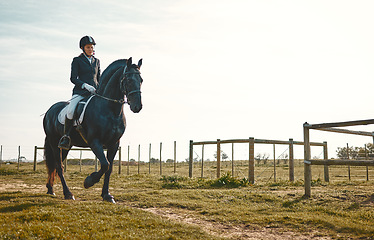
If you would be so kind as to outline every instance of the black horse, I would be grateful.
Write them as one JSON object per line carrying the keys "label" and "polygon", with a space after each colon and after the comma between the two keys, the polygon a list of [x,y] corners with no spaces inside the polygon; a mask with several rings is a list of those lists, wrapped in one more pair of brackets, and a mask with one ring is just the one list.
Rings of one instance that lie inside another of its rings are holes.
{"label": "black horse", "polygon": [[[102,196],[104,201],[115,203],[113,196],[109,192],[109,181],[113,166],[113,161],[118,149],[121,137],[125,131],[126,123],[123,108],[126,98],[131,110],[137,114],[142,108],[140,87],[141,88],[142,80],[139,70],[142,64],[142,60],[139,60],[138,65],[132,63],[132,58],[115,61],[105,69],[100,80],[100,85],[95,95],[88,104],[82,125],[81,123],[83,136],[74,129],[70,133],[71,141],[71,145],[82,147],[90,147],[93,152],[99,160],[101,167],[98,172],[94,172],[85,179],[84,184],[84,188],[89,188],[99,181],[101,177],[105,174],[104,184],[102,190]],[[46,136],[45,139],[44,154],[48,171],[48,180],[46,186],[48,189],[48,194],[54,194],[53,187],[56,171],[62,183],[65,199],[75,199],[68,187],[64,178],[62,162],[66,157],[69,151],[57,148],[59,140],[63,134],[63,126],[58,120],[58,115],[63,108],[67,105],[67,102],[59,102],[51,106],[47,112],[43,120],[43,125]],[[104,153],[104,148],[107,148],[107,157]]]}

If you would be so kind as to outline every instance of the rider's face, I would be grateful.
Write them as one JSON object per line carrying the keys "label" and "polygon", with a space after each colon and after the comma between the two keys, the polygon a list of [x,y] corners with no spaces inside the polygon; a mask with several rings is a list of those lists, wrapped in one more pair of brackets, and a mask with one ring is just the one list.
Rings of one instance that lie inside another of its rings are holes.
{"label": "rider's face", "polygon": [[91,57],[92,56],[94,52],[94,48],[93,44],[88,44],[84,46],[84,52],[85,52],[87,56]]}

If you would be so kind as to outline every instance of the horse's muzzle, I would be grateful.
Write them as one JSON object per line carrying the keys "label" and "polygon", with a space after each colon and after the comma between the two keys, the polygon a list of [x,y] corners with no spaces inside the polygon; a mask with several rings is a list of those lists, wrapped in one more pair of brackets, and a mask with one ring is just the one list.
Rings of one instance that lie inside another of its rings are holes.
{"label": "horse's muzzle", "polygon": [[140,112],[142,108],[142,104],[130,104],[130,108],[132,112],[136,113]]}

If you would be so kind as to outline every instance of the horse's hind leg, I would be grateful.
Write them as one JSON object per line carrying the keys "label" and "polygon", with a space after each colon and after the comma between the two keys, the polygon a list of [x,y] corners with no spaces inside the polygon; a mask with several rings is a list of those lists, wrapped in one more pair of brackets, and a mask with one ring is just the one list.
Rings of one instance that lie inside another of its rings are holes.
{"label": "horse's hind leg", "polygon": [[[56,170],[59,177],[60,178],[63,189],[64,198],[67,199],[75,200],[75,198],[74,196],[67,185],[65,178],[63,174],[63,168],[62,163],[63,159],[65,159],[68,153],[68,150],[59,149],[58,147],[54,148],[54,154],[56,158],[56,159],[60,159],[57,162]],[[57,144],[56,145],[57,147]]]}
{"label": "horse's hind leg", "polygon": [[54,171],[49,171],[48,174],[48,178],[46,186],[48,190],[46,194],[55,195],[53,188],[54,180],[55,180],[56,170],[52,170]]}
{"label": "horse's hind leg", "polygon": [[48,172],[48,178],[46,186],[48,190],[47,193],[48,194],[55,195],[53,188],[56,172],[56,168],[57,158],[56,160],[50,143],[48,138],[46,136],[45,140],[44,149],[44,156]]}
{"label": "horse's hind leg", "polygon": [[111,172],[112,174],[113,164],[114,158],[117,152],[119,146],[119,142],[114,145],[115,146],[109,147],[108,146],[107,154],[107,158],[110,164],[109,169],[105,174],[104,183],[102,190],[102,196],[104,201],[115,203],[114,198],[109,192],[109,183]]}

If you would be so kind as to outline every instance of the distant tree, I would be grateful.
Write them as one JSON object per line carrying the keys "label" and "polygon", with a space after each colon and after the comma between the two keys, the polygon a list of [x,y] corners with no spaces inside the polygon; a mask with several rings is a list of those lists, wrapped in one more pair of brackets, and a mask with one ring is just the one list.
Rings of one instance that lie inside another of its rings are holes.
{"label": "distant tree", "polygon": [[[223,161],[229,158],[228,155],[221,150],[221,158]],[[214,154],[214,158],[217,159],[217,150]]]}
{"label": "distant tree", "polygon": [[[193,157],[193,162],[199,162],[202,160],[199,160],[196,156],[194,159]],[[189,162],[189,158],[185,158],[185,162],[188,163]]]}
{"label": "distant tree", "polygon": [[167,158],[166,163],[173,163],[175,161],[172,159],[168,159]]}
{"label": "distant tree", "polygon": [[255,159],[257,162],[257,164],[260,164],[262,160],[264,164],[266,164],[270,156],[268,153],[258,153],[255,158]]}
{"label": "distant tree", "polygon": [[284,153],[282,157],[282,158],[284,162],[284,164],[287,164],[288,162],[289,157],[287,153]]}
{"label": "distant tree", "polygon": [[366,145],[366,149],[365,151],[365,146],[360,148],[359,149],[359,153],[358,151],[359,157],[366,157],[367,154],[367,157],[373,158],[374,156],[374,144],[370,143],[369,143],[367,144]]}
{"label": "distant tree", "polygon": [[372,143],[368,143],[367,145],[366,143],[366,149],[365,151],[365,147],[359,147],[349,146],[348,149],[348,153],[347,151],[347,147],[338,147],[336,151],[337,153],[338,158],[343,159],[347,159],[349,152],[349,158],[352,159],[364,158],[366,153],[368,157],[374,157],[374,146]]}
{"label": "distant tree", "polygon": [[152,163],[159,163],[159,159],[153,158],[151,158],[150,161]]}

